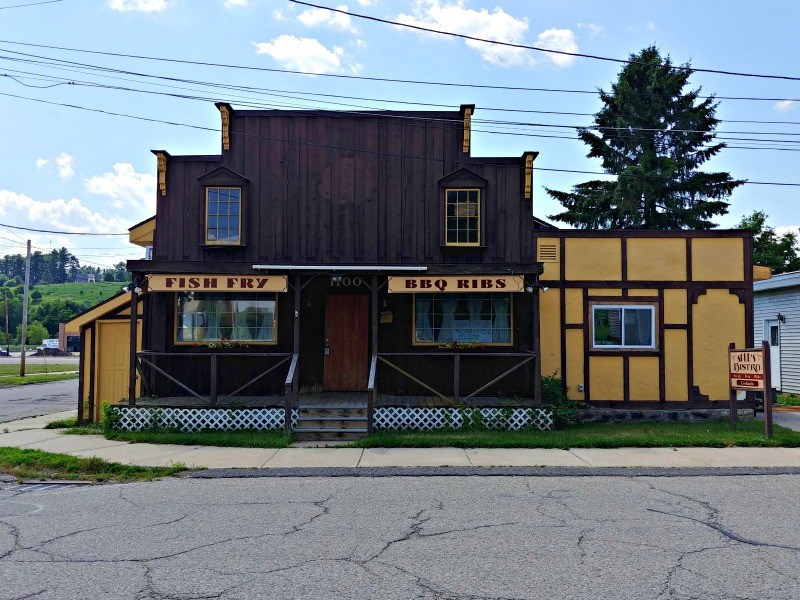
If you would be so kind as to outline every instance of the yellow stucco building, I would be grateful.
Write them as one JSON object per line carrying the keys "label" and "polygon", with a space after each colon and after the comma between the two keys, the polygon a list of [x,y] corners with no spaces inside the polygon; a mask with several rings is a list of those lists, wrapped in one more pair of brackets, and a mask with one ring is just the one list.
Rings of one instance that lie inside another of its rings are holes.
{"label": "yellow stucco building", "polygon": [[[745,231],[690,232],[686,231],[563,231],[542,232],[537,241],[537,259],[545,267],[540,279],[540,348],[542,376],[555,374],[567,384],[569,397],[602,407],[678,408],[707,407],[728,402],[727,349],[731,341],[738,347],[753,347],[752,316],[753,300],[752,234]],[[756,267],[755,278],[770,276]]]}

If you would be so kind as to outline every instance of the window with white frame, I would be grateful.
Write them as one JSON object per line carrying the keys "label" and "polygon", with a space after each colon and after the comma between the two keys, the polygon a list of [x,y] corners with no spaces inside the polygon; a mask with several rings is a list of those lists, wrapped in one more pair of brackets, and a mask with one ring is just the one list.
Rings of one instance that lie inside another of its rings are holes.
{"label": "window with white frame", "polygon": [[628,305],[592,305],[592,346],[596,349],[655,349],[656,345],[655,336],[655,306],[651,305],[632,304]]}
{"label": "window with white frame", "polygon": [[220,342],[239,342],[249,344],[273,344],[277,342],[276,293],[182,292],[177,294],[176,323],[175,343],[193,343],[204,344]]}
{"label": "window with white frame", "polygon": [[435,344],[446,344],[456,342],[466,342],[493,345],[512,345],[512,302],[510,293],[486,293],[482,294],[414,294],[414,345]]}

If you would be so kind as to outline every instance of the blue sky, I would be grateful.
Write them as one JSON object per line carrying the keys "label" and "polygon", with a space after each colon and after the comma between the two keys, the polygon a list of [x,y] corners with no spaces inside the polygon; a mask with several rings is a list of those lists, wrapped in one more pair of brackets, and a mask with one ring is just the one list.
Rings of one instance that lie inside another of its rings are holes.
{"label": "blue sky", "polygon": [[[475,156],[517,156],[528,149],[540,152],[535,167],[596,171],[600,165],[585,157],[587,149],[567,126],[587,125],[600,106],[596,94],[501,90],[469,86],[514,86],[569,90],[608,89],[620,69],[620,64],[470,43],[456,38],[425,34],[278,0],[59,0],[26,7],[11,7],[43,0],[0,0],[0,106],[4,115],[0,148],[0,223],[38,229],[117,234],[155,213],[155,159],[150,149],[165,149],[174,154],[209,154],[219,152],[219,115],[212,101],[227,101],[240,108],[425,109],[419,101],[456,109],[461,104],[476,104],[473,150]],[[653,43],[676,63],[690,62],[696,68],[797,76],[799,4],[792,0],[757,3],[735,0],[648,2],[613,1],[355,0],[317,3],[347,11],[485,38],[621,59]],[[695,73],[690,82],[717,97],[768,98],[772,100],[719,100],[720,131],[729,145],[760,149],[727,148],[706,166],[751,181],[800,183],[800,154],[789,150],[800,145],[800,82]],[[107,265],[142,255],[142,250],[128,244],[125,236],[67,236],[0,228],[0,254],[23,252],[25,238],[42,251],[67,245],[84,264]],[[744,214],[763,209],[779,231],[800,225],[799,188],[745,184],[732,195],[729,215],[718,219],[722,227],[733,227]],[[394,83],[205,66],[100,55],[26,44],[293,71],[465,84],[461,87]],[[564,190],[594,176],[546,171],[535,172],[534,212],[544,218],[560,209],[544,192],[544,187]],[[182,124],[174,125],[95,112],[105,111]],[[502,126],[486,119],[536,124]],[[258,90],[234,90],[232,86],[247,86]],[[324,98],[310,93],[351,97]],[[56,106],[66,103],[92,110]]]}

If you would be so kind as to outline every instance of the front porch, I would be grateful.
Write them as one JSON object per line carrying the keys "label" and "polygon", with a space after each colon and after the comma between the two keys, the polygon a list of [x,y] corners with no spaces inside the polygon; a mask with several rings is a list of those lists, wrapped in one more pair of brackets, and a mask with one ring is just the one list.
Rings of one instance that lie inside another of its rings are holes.
{"label": "front porch", "polygon": [[[533,398],[512,398],[493,396],[478,396],[456,402],[451,398],[445,399],[438,396],[412,396],[385,394],[377,394],[374,405],[376,407],[431,408],[517,408],[537,406]],[[250,396],[242,395],[221,398],[213,407],[209,400],[202,401],[193,396],[139,397],[134,403],[124,402],[121,405],[155,408],[215,408],[231,410],[258,408],[284,408],[285,398],[281,395]],[[300,394],[297,398],[297,406],[313,406],[331,408],[351,408],[364,406],[366,402],[365,392],[322,392],[318,393]]]}

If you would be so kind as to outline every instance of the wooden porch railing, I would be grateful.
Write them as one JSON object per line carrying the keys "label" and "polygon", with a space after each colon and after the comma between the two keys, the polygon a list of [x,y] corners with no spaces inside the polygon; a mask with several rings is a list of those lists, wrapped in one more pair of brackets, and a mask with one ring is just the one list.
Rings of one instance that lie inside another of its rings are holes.
{"label": "wooden porch railing", "polygon": [[[206,402],[211,406],[216,406],[220,398],[218,392],[218,384],[219,376],[218,361],[219,357],[230,358],[278,358],[278,362],[272,365],[233,391],[222,396],[222,400],[233,397],[255,383],[271,373],[294,357],[291,353],[255,353],[251,352],[239,353],[188,353],[141,351],[136,353],[137,361],[137,370],[142,378],[143,389],[148,386],[143,367],[148,367],[199,400]],[[209,395],[203,395],[162,368],[155,363],[156,357],[169,357],[185,359],[209,359]]]}
{"label": "wooden porch railing", "polygon": [[[535,359],[535,354],[531,352],[510,353],[492,352],[469,353],[449,352],[436,353],[420,352],[408,352],[406,353],[379,353],[377,357],[379,361],[385,364],[452,405],[458,405],[473,397]],[[432,387],[386,358],[387,357],[423,357],[427,359],[435,357],[450,357],[453,361],[453,394],[452,398]],[[462,397],[460,393],[461,383],[461,356],[488,358],[521,358],[522,360],[509,369],[470,393]]]}

